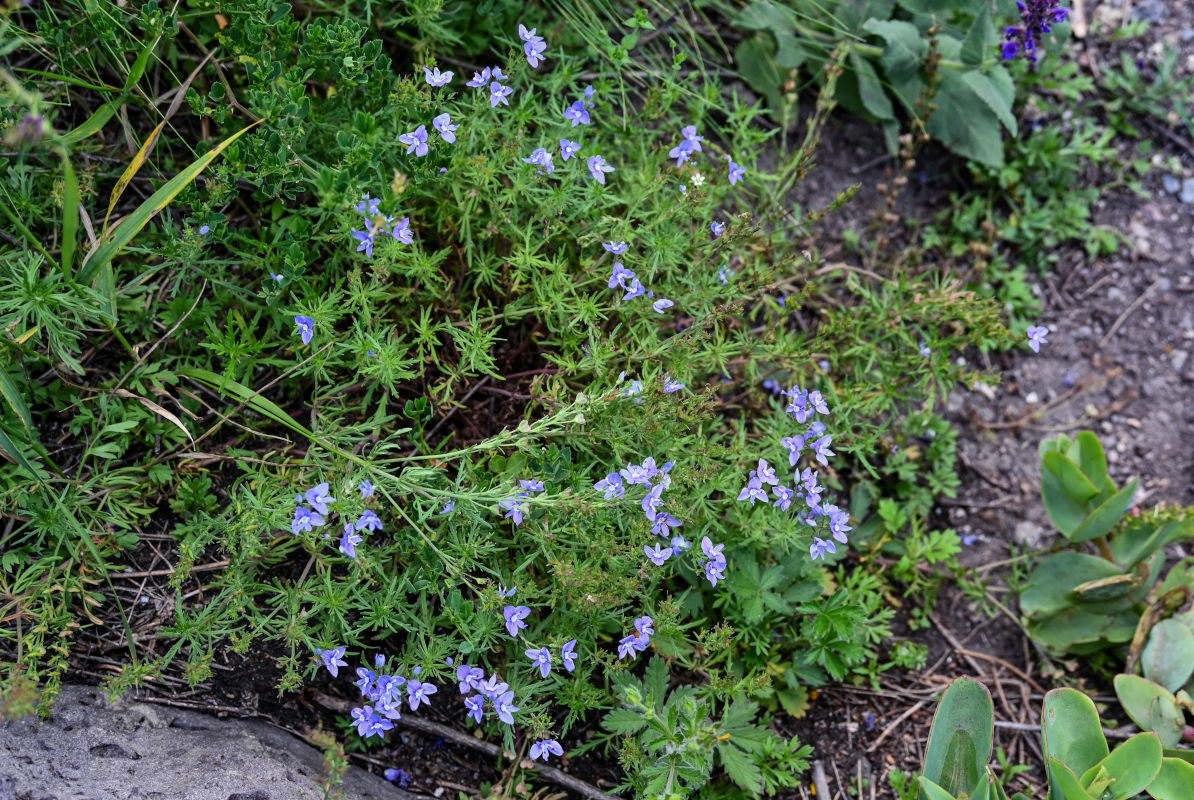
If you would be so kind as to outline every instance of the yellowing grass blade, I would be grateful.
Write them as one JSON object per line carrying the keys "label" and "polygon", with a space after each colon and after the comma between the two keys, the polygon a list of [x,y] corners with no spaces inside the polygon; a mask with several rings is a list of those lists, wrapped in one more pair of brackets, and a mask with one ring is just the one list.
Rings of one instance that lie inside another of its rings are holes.
{"label": "yellowing grass blade", "polygon": [[30,413],[16,385],[5,370],[0,369],[0,394],[21,420],[27,432],[32,433],[32,422]]}
{"label": "yellowing grass blade", "polygon": [[146,200],[132,213],[118,224],[102,239],[99,247],[92,251],[81,269],[77,279],[80,284],[89,285],[99,269],[113,258],[117,252],[131,241],[153,217],[169,205],[172,200],[230,145],[265,120],[259,120],[234,134],[217,145],[165,184]]}
{"label": "yellowing grass blade", "polygon": [[110,201],[104,221],[100,239],[105,238],[113,209],[133,178],[147,159],[166,124],[167,120],[163,120],[153,130],[124,171],[117,182],[112,191]]}

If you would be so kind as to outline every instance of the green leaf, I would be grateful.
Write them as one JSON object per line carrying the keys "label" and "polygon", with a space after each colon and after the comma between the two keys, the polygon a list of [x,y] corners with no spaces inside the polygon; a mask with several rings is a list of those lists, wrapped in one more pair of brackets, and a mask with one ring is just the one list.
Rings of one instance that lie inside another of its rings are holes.
{"label": "green leaf", "polygon": [[1073,542],[1083,542],[1106,534],[1119,522],[1132,503],[1140,480],[1135,478],[1133,481],[1092,510],[1083,521],[1068,537]]}
{"label": "green leaf", "polygon": [[1020,597],[1021,610],[1027,616],[1032,617],[1055,613],[1073,605],[1074,599],[1071,593],[1078,587],[1093,581],[1118,577],[1124,574],[1115,564],[1093,555],[1068,551],[1064,551],[1044,559],[1031,574],[1028,584]]}
{"label": "green leaf", "polygon": [[132,213],[109,232],[108,236],[97,249],[93,251],[83,266],[77,279],[80,284],[88,285],[102,266],[106,264],[158,213],[162,210],[213,161],[230,145],[265,120],[260,120],[242,129],[218,144],[215,148],[201,156],[193,163],[165,184],[146,200]]}
{"label": "green leaf", "polygon": [[992,700],[989,691],[980,683],[970,678],[962,678],[955,681],[946,691],[935,713],[925,755],[924,776],[953,794],[972,793],[984,777],[986,765],[990,758],[994,728]]}
{"label": "green leaf", "polygon": [[1156,778],[1147,788],[1147,792],[1158,800],[1190,800],[1194,795],[1194,764],[1177,758],[1163,758],[1161,768]]}
{"label": "green leaf", "polygon": [[1114,687],[1119,701],[1125,712],[1141,729],[1154,731],[1160,738],[1163,747],[1173,747],[1180,741],[1184,727],[1183,715],[1178,708],[1175,695],[1153,682],[1135,675],[1121,674],[1114,678]]}
{"label": "green leaf", "polygon": [[[954,73],[942,69],[942,75],[934,101],[938,108],[929,119],[925,129],[929,134],[957,154],[995,168],[1002,168],[1004,163],[1003,144],[999,128],[999,120],[980,98]],[[943,36],[942,45],[947,40]]]}
{"label": "green leaf", "polygon": [[18,388],[6,370],[0,368],[0,394],[21,421],[27,433],[32,434],[33,430],[31,415]]}
{"label": "green leaf", "polygon": [[127,77],[123,88],[126,93],[131,90],[144,74],[151,56],[161,36],[153,38],[153,41],[147,43],[140,52],[137,58],[134,62]]}
{"label": "green leaf", "polygon": [[1080,526],[1087,516],[1088,509],[1086,501],[1099,492],[1071,460],[1055,450],[1042,454],[1041,484],[1042,499],[1049,517],[1058,529],[1067,537]]}
{"label": "green leaf", "polygon": [[1105,737],[1102,732],[1100,719],[1093,701],[1082,692],[1068,688],[1051,689],[1045,696],[1042,711],[1042,735],[1046,756],[1057,759],[1072,769],[1075,774],[1082,774],[1108,756],[1109,750]]}
{"label": "green leaf", "polygon": [[0,428],[0,452],[7,456],[28,472],[33,479],[44,484],[44,480],[41,473],[28,459],[21,448]]}
{"label": "green leaf", "polygon": [[1176,520],[1160,525],[1143,518],[1128,519],[1124,527],[1109,540],[1109,547],[1115,562],[1125,569],[1131,569],[1153,553],[1168,544],[1183,538],[1194,537],[1194,519],[1186,520]]}
{"label": "green leaf", "polygon": [[880,37],[885,41],[881,63],[889,79],[895,82],[904,82],[917,76],[921,69],[926,45],[918,29],[910,22],[890,20],[867,19],[861,28]]}
{"label": "green leaf", "polygon": [[1013,136],[1017,131],[1017,122],[1012,112],[1013,96],[1005,96],[993,80],[985,74],[976,70],[963,73],[961,77],[962,82],[978,97]]}
{"label": "green leaf", "polygon": [[1048,758],[1048,770],[1054,782],[1055,792],[1060,794],[1061,800],[1096,800],[1085,789],[1071,770],[1055,758]]}
{"label": "green leaf", "polygon": [[1066,451],[1072,460],[1077,455],[1076,462],[1080,469],[1095,486],[1102,487],[1108,478],[1105,453],[1097,436],[1092,431],[1083,431],[1076,436]]}
{"label": "green leaf", "polygon": [[747,30],[775,32],[784,31],[790,31],[796,27],[796,16],[794,11],[786,7],[777,5],[766,0],[756,0],[733,16],[733,25]]}
{"label": "green leaf", "polygon": [[1085,788],[1102,772],[1112,780],[1108,791],[1101,793],[1100,800],[1126,800],[1145,790],[1160,772],[1162,757],[1162,745],[1157,735],[1151,732],[1145,732],[1136,735],[1121,744],[1101,761],[1088,769],[1079,780]]}
{"label": "green leaf", "polygon": [[990,44],[994,39],[994,29],[989,5],[984,1],[963,42],[961,53],[961,60],[964,65],[971,67],[978,67],[989,54]]}
{"label": "green leaf", "polygon": [[780,90],[783,80],[775,60],[772,42],[762,33],[758,33],[743,40],[735,50],[734,59],[740,75],[752,89],[767,98],[769,109],[778,113],[782,108],[783,99]]}
{"label": "green leaf", "polygon": [[266,417],[314,441],[319,441],[314,433],[293,419],[288,413],[271,401],[239,383],[207,370],[193,367],[182,367],[175,370],[178,375],[192,378],[225,395],[229,396]]}
{"label": "green leaf", "polygon": [[114,115],[127,98],[123,96],[100,106],[92,116],[83,123],[63,136],[63,141],[69,145],[75,144],[99,131]]}
{"label": "green leaf", "polygon": [[1148,642],[1143,651],[1141,660],[1144,676],[1172,693],[1183,687],[1194,672],[1194,631],[1181,622],[1173,619],[1166,619],[1154,626],[1149,634]]}
{"label": "green leaf", "polygon": [[63,179],[63,193],[62,206],[63,216],[61,250],[61,270],[68,280],[73,273],[72,265],[77,243],[80,214],[80,195],[78,181],[68,154],[63,151],[62,156],[64,174]]}
{"label": "green leaf", "polygon": [[754,795],[761,793],[763,786],[763,776],[758,767],[748,755],[739,750],[728,740],[717,744],[717,751],[721,758],[723,766],[727,774],[736,784]]}
{"label": "green leaf", "polygon": [[856,51],[851,51],[850,56],[850,62],[855,72],[858,83],[859,98],[865,110],[879,120],[894,119],[894,111],[890,100],[871,62]]}
{"label": "green leaf", "polygon": [[666,660],[658,656],[652,656],[644,675],[644,686],[656,704],[662,704],[667,693],[668,681],[668,670]]}
{"label": "green leaf", "polygon": [[647,725],[647,721],[641,714],[629,709],[616,709],[607,713],[601,722],[603,727],[615,733],[624,735],[636,733]]}
{"label": "green leaf", "polygon": [[955,796],[929,779],[923,776],[919,776],[918,780],[920,784],[922,797],[928,800],[958,800]]}

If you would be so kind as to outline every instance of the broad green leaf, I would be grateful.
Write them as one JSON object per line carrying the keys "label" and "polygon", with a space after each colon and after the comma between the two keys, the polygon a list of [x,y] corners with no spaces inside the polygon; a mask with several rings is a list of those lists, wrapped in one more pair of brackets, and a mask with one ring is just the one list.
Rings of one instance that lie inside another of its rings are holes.
{"label": "broad green leaf", "polygon": [[796,15],[794,11],[787,7],[775,4],[766,0],[756,0],[733,16],[733,24],[737,27],[748,30],[773,32],[790,31],[796,27]]}
{"label": "broad green leaf", "polygon": [[1105,792],[1100,792],[1100,800],[1126,800],[1145,790],[1160,772],[1162,757],[1162,744],[1157,735],[1151,732],[1144,732],[1134,736],[1121,744],[1099,763],[1089,768],[1079,779],[1085,788],[1103,771],[1113,781]]}
{"label": "broad green leaf", "polygon": [[1154,731],[1159,737],[1163,746],[1172,748],[1180,741],[1184,727],[1182,714],[1177,705],[1176,697],[1158,684],[1136,675],[1120,674],[1113,679],[1116,694],[1124,711],[1141,729]]}
{"label": "broad green leaf", "polygon": [[743,40],[735,50],[734,60],[742,77],[752,89],[767,98],[769,108],[776,113],[781,112],[783,99],[780,90],[783,80],[775,60],[772,43],[764,33],[758,33]]}
{"label": "broad green leaf", "polygon": [[1194,765],[1184,760],[1168,757],[1162,759],[1162,764],[1157,776],[1147,788],[1147,792],[1157,800],[1189,800],[1194,797]]}
{"label": "broad green leaf", "polygon": [[1063,490],[1076,501],[1086,501],[1098,495],[1099,489],[1082,471],[1074,461],[1059,453],[1047,453],[1042,460],[1043,469],[1056,476]]}
{"label": "broad green leaf", "polygon": [[858,82],[859,98],[865,110],[879,120],[894,119],[894,111],[890,100],[871,62],[855,50],[850,53],[850,62]]}
{"label": "broad green leaf", "polygon": [[990,694],[982,684],[972,679],[962,678],[955,681],[945,692],[934,716],[924,761],[924,776],[952,794],[972,793],[984,777],[986,764],[990,759],[993,735],[993,705]]}
{"label": "broad green leaf", "polygon": [[1042,499],[1047,512],[1056,527],[1067,537],[1080,526],[1085,519],[1088,511],[1087,500],[1099,492],[1070,460],[1056,451],[1045,452],[1042,458],[1041,481]]}
{"label": "broad green leaf", "polygon": [[990,54],[991,43],[994,39],[994,29],[989,5],[984,1],[963,42],[961,53],[961,60],[964,65],[971,67],[978,67]]}
{"label": "broad green leaf", "polygon": [[99,247],[91,253],[90,258],[85,262],[77,279],[80,284],[88,285],[103,265],[107,263],[158,213],[165,208],[182,189],[190,183],[231,144],[264,120],[260,120],[247,126],[223,141],[165,184],[146,200],[131,214],[112,229]]}
{"label": "broad green leaf", "polygon": [[1082,774],[1108,756],[1109,748],[1102,732],[1100,719],[1093,701],[1082,692],[1068,688],[1051,689],[1045,696],[1042,711],[1042,735],[1046,756],[1056,758],[1071,768],[1075,774]]}
{"label": "broad green leaf", "polygon": [[1109,547],[1115,562],[1125,569],[1131,569],[1153,553],[1168,544],[1184,537],[1194,536],[1194,520],[1175,520],[1160,525],[1143,518],[1129,518],[1124,527],[1117,532],[1109,541]]}
{"label": "broad green leaf", "polygon": [[1089,554],[1065,551],[1044,559],[1032,573],[1027,586],[1021,595],[1020,602],[1022,612],[1029,617],[1044,615],[1060,611],[1073,605],[1072,592],[1078,587],[1089,582],[1118,577],[1124,574],[1116,565],[1104,559]]}
{"label": "broad green leaf", "polygon": [[1040,619],[1029,619],[1027,627],[1030,635],[1050,653],[1056,655],[1069,653],[1079,655],[1091,653],[1130,641],[1135,631],[1138,615],[1132,612],[1109,615],[1104,613],[1096,613],[1077,607],[1073,607]]}
{"label": "broad green leaf", "polygon": [[1087,541],[1104,535],[1114,528],[1132,504],[1140,479],[1134,479],[1131,483],[1099,505],[1087,515],[1084,521],[1067,537],[1074,542]]}
{"label": "broad green leaf", "polygon": [[1186,683],[1194,672],[1194,631],[1184,624],[1174,619],[1166,619],[1154,626],[1149,634],[1148,642],[1142,653],[1141,664],[1145,678],[1154,682],[1171,692],[1175,692]]}
{"label": "broad green leaf", "polygon": [[1005,98],[1000,92],[993,81],[985,74],[975,69],[961,74],[961,80],[987,107],[1013,136],[1017,131],[1017,122],[1012,112],[1012,98]]}
{"label": "broad green leaf", "polygon": [[1108,478],[1105,452],[1097,436],[1092,431],[1083,431],[1076,436],[1070,449],[1071,458],[1076,460],[1077,465],[1093,485],[1101,487]]}
{"label": "broad green leaf", "polygon": [[916,26],[909,22],[877,19],[867,19],[861,28],[882,38],[885,43],[881,63],[889,79],[895,82],[904,82],[919,75],[924,57],[925,43]]}

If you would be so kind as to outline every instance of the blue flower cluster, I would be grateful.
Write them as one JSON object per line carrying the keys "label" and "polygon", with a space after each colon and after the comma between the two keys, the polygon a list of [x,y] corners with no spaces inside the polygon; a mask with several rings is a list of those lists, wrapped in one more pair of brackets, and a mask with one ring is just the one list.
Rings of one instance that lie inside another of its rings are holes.
{"label": "blue flower cluster", "polygon": [[645,651],[650,643],[650,637],[654,634],[653,619],[647,615],[634,620],[634,632],[620,640],[618,649],[619,659],[634,658],[637,653]]}
{"label": "blue flower cluster", "polygon": [[[516,495],[505,498],[499,502],[500,508],[506,511],[504,518],[513,519],[515,527],[520,525],[524,518],[527,504],[522,502],[533,493],[545,491],[545,486],[541,480],[519,480],[520,487],[524,490]],[[451,509],[446,509],[443,513],[447,513]]]}
{"label": "blue flower cluster", "polygon": [[[371,257],[379,235],[388,235],[403,244],[413,244],[414,240],[408,216],[398,220],[393,216],[380,214],[380,199],[371,197],[366,193],[360,202],[354,206],[354,210],[363,215],[365,223],[363,229],[350,228],[352,236],[357,242],[357,252],[364,252],[367,258]],[[408,137],[413,143],[411,149],[416,150],[422,146],[422,156],[426,151],[426,130],[421,126],[417,131],[399,137],[399,140],[409,144]],[[458,126],[447,126],[454,130]],[[421,132],[421,143],[417,140]]]}
{"label": "blue flower cluster", "polygon": [[[291,523],[291,530],[294,535],[312,531],[327,524],[327,519],[331,514],[330,504],[336,502],[336,498],[331,496],[329,483],[325,482],[294,496],[297,504],[294,517]],[[369,531],[379,531],[383,529],[383,523],[373,510],[368,509],[354,522],[345,523],[338,550],[350,558],[356,559],[356,548],[364,539],[358,532]],[[362,482],[358,487],[363,499],[373,495],[373,485],[367,480]],[[329,538],[325,532],[324,538]]]}
{"label": "blue flower cluster", "polygon": [[[433,684],[418,680],[421,667],[415,667],[410,680],[396,673],[391,675],[381,674],[366,667],[359,667],[356,671],[358,679],[355,683],[364,698],[372,704],[352,709],[351,715],[361,737],[382,736],[394,727],[393,720],[401,719],[401,707],[404,700],[402,688],[405,684],[405,699],[413,712],[422,704],[429,704],[429,696],[436,693],[437,689]],[[342,646],[328,650],[316,649],[316,654],[333,677],[338,677],[338,668],[348,664],[343,659],[346,649]],[[378,653],[374,661],[375,667],[379,670],[385,667],[385,657]]]}
{"label": "blue flower cluster", "polygon": [[[797,466],[806,448],[819,464],[828,466],[828,457],[836,454],[831,450],[832,436],[826,433],[826,426],[815,416],[831,413],[827,403],[819,390],[809,391],[794,387],[781,393],[790,400],[785,410],[798,423],[806,426],[802,433],[781,438],[780,445],[788,452],[789,466],[796,468],[793,487],[781,482],[775,470],[766,459],[759,459],[756,468],[750,471],[747,483],[736,499],[754,505],[758,500],[786,512],[790,510],[794,501],[800,503],[797,518],[817,530],[822,520],[826,521],[830,540],[814,535],[810,553],[813,559],[824,558],[826,553],[836,553],[835,541],[846,544],[850,515],[835,505],[821,502],[821,495],[825,489],[818,484],[818,473],[807,467],[802,471]],[[768,380],[763,385],[776,393],[779,384]],[[771,496],[767,491],[766,486],[771,486]]]}
{"label": "blue flower cluster", "polygon": [[[625,291],[622,299],[625,302],[645,295],[654,299],[654,292],[647,289],[633,271],[626,268],[623,263],[615,261],[612,266],[612,271],[607,283],[609,289]],[[628,245],[624,242],[611,242],[602,243],[603,248],[615,256],[620,256],[628,250]],[[661,314],[676,304],[671,300],[662,298],[654,301],[653,307],[656,312]]]}
{"label": "blue flower cluster", "polygon": [[[513,714],[521,709],[514,705],[514,693],[505,682],[501,681],[496,674],[492,674],[488,679],[484,679],[484,669],[463,664],[457,667],[457,677],[461,694],[466,696],[464,703],[467,710],[466,719],[472,718],[479,725],[483,719],[485,701],[489,700],[499,720],[506,725],[514,725]],[[471,694],[474,690],[478,694]]]}

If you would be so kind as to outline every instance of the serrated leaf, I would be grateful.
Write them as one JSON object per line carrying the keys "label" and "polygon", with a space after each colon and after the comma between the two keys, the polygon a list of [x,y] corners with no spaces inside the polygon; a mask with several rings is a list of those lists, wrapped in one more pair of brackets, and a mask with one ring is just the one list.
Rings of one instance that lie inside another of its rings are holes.
{"label": "serrated leaf", "polygon": [[652,656],[644,675],[644,687],[657,705],[662,704],[667,693],[668,681],[668,673],[667,662],[659,656]]}
{"label": "serrated leaf", "polygon": [[999,121],[1013,136],[1017,131],[1017,122],[1011,110],[1011,101],[1003,97],[994,83],[988,76],[981,72],[976,70],[963,73],[961,77],[962,81],[994,114]]}
{"label": "serrated leaf", "polygon": [[984,2],[978,14],[975,18],[963,42],[961,53],[961,62],[970,67],[978,67],[989,53],[989,44],[994,38],[994,29],[989,5]]}
{"label": "serrated leaf", "polygon": [[918,75],[922,65],[925,43],[918,29],[910,22],[891,20],[872,19],[867,20],[862,26],[864,30],[882,38],[886,44],[880,61],[889,79],[895,82],[902,82]]}
{"label": "serrated leaf", "polygon": [[762,773],[754,762],[749,756],[732,745],[725,742],[718,742],[717,750],[727,775],[738,785],[752,794],[758,794],[762,791],[763,785]]}
{"label": "serrated leaf", "polygon": [[602,727],[615,733],[624,735],[636,733],[647,725],[646,719],[639,713],[629,709],[616,709],[607,713],[602,720]]}

